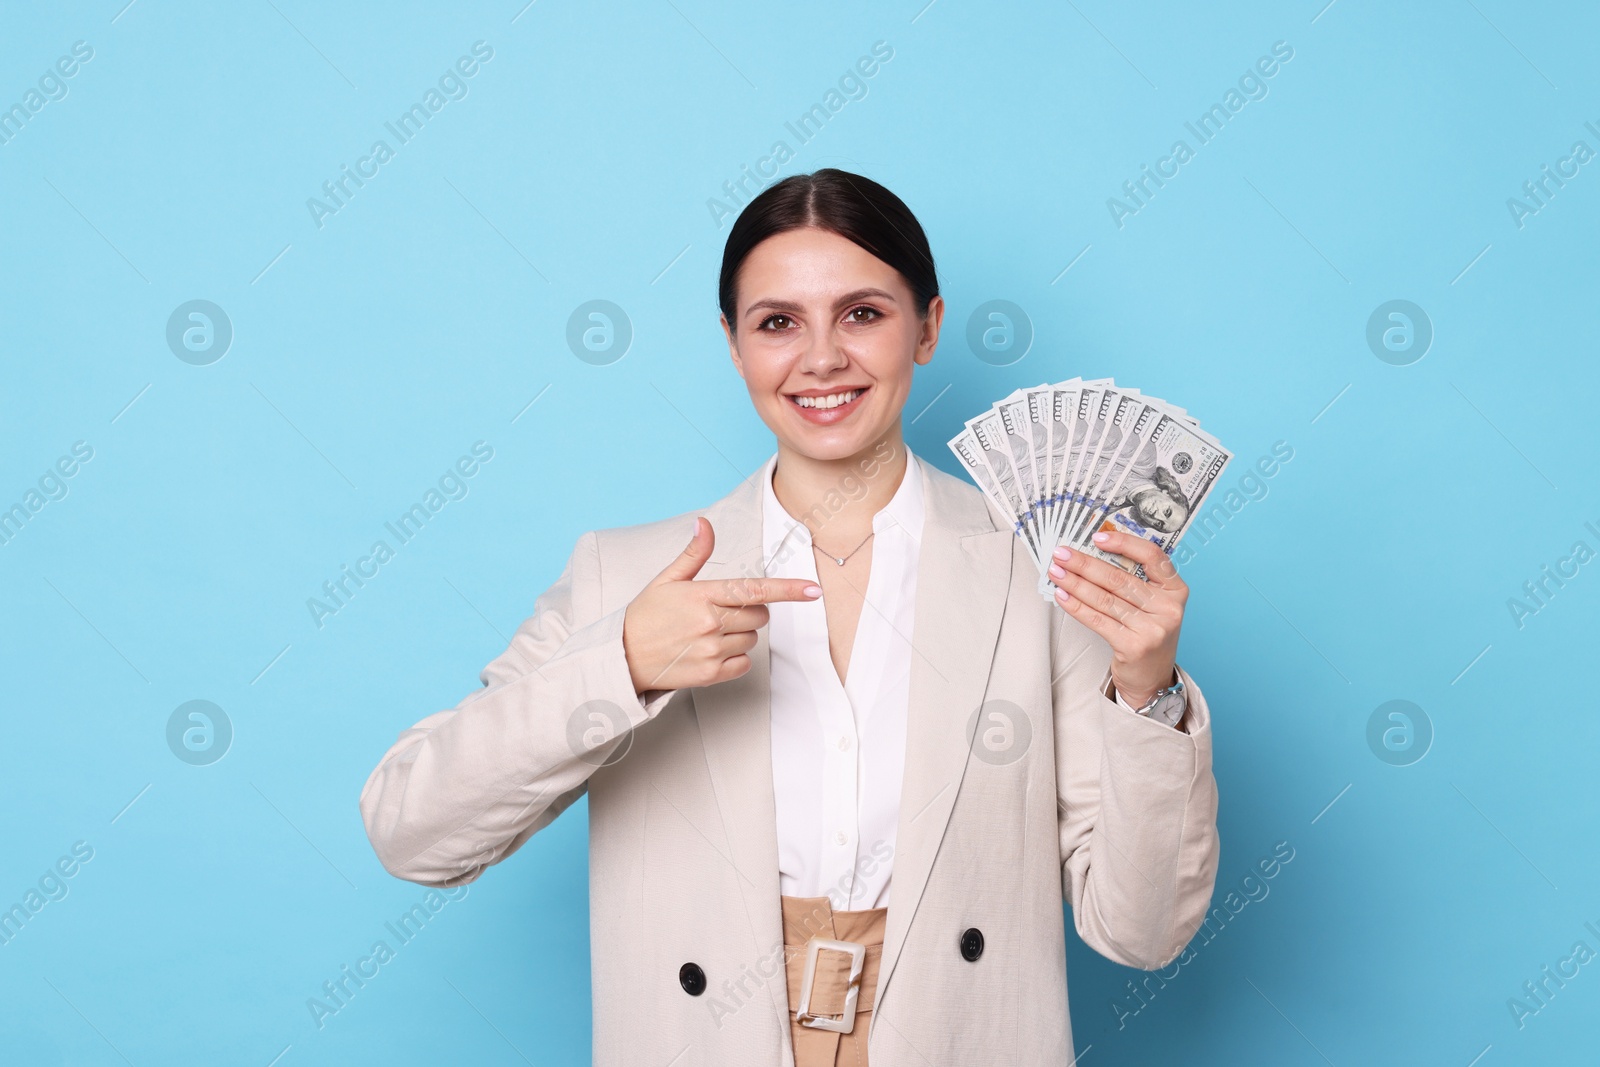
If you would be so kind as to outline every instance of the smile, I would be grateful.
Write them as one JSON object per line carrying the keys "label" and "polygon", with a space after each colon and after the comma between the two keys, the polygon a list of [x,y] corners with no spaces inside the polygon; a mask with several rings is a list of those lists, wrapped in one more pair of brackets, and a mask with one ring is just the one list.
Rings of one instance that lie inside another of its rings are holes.
{"label": "smile", "polygon": [[819,396],[805,396],[790,394],[786,397],[805,421],[818,425],[831,425],[849,417],[857,407],[860,399],[869,389],[862,387]]}
{"label": "smile", "polygon": [[798,406],[805,408],[810,408],[826,410],[846,405],[852,402],[865,392],[865,389],[856,389],[823,396],[805,396],[791,395],[790,399]]}

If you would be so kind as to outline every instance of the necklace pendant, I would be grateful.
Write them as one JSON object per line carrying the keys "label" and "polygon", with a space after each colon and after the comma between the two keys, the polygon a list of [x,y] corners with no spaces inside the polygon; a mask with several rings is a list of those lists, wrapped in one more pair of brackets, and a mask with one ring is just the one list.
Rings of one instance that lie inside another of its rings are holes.
{"label": "necklace pendant", "polygon": [[829,557],[834,559],[837,565],[844,566],[846,561],[845,558]]}

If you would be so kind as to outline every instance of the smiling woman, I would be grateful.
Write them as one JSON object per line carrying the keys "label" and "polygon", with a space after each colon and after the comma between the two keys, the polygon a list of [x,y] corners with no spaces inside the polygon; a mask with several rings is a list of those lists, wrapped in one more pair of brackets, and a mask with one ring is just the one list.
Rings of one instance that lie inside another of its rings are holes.
{"label": "smiling woman", "polygon": [[1064,601],[1041,600],[1030,555],[975,487],[921,460],[904,445],[902,415],[915,375],[934,358],[945,309],[925,232],[902,199],[869,178],[829,169],[783,179],[750,202],[729,231],[717,292],[729,357],[777,448],[756,473],[710,506],[644,524],[587,532],[474,694],[404,731],[369,777],[359,800],[371,842],[389,872],[429,886],[471,883],[587,794],[595,1064],[694,1063],[825,1067],[936,1064],[1072,1062],[1066,991],[1063,895],[1083,940],[1113,961],[1152,970],[1174,960],[1204,918],[1217,867],[1216,807],[1207,701],[1174,659],[1186,588],[1159,548],[1125,533],[1104,547],[1148,563],[1149,586],[1081,552],[1055,569]]}
{"label": "smiling woman", "polygon": [[[727,242],[719,285],[719,305],[733,363],[748,387],[757,412],[779,440],[780,456],[775,486],[781,501],[786,496],[781,484],[804,463],[781,459],[790,435],[803,427],[829,427],[830,434],[805,433],[810,455],[833,463],[858,454],[888,435],[898,444],[900,412],[909,394],[913,368],[932,359],[944,311],[933,258],[920,223],[899,198],[869,179],[830,169],[785,180],[766,192],[740,217]],[[899,464],[871,507],[861,509],[858,525],[864,527],[892,493],[900,471]]]}

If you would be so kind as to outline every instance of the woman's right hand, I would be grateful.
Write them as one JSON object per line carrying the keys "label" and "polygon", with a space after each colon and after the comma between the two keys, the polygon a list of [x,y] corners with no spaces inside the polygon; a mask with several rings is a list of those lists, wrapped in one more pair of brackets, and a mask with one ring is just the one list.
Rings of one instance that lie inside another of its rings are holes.
{"label": "woman's right hand", "polygon": [[695,576],[712,554],[714,535],[709,522],[697,516],[695,533],[685,551],[657,576],[627,605],[622,643],[636,692],[712,685],[741,676],[751,668],[748,652],[757,642],[756,630],[769,621],[769,602],[813,600],[821,595],[820,587],[806,580],[763,577],[697,581]]}

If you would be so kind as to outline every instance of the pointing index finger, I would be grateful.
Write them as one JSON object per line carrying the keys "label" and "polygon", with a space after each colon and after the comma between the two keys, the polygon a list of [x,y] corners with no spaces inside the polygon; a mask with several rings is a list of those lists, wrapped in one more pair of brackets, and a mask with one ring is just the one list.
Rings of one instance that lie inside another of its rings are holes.
{"label": "pointing index finger", "polygon": [[817,599],[821,594],[821,588],[814,583],[801,579],[759,577],[759,578],[726,579],[704,583],[715,587],[710,590],[712,602],[724,606],[746,606],[791,601],[807,602]]}

